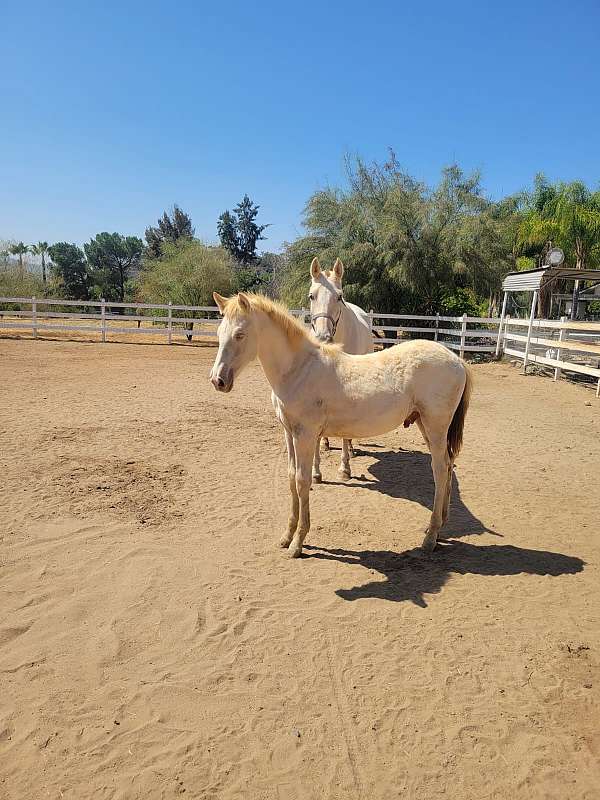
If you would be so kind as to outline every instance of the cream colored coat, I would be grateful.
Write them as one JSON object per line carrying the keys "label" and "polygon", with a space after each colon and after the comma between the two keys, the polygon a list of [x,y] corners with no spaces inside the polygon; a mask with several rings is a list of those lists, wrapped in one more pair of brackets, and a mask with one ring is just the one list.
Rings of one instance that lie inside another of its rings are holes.
{"label": "cream colored coat", "polygon": [[214,298],[224,316],[218,332],[219,348],[211,373],[211,380],[217,391],[230,392],[241,370],[257,356],[272,388],[272,396],[277,416],[284,428],[288,453],[288,473],[292,503],[288,529],[281,542],[294,558],[301,555],[303,542],[310,527],[309,495],[312,463],[318,437],[327,435],[344,438],[376,436],[397,428],[407,419],[418,423],[431,451],[435,490],[433,510],[423,544],[424,549],[434,549],[440,528],[447,519],[454,459],[461,447],[464,421],[469,401],[471,381],[466,364],[442,345],[431,341],[419,340],[403,343],[380,352],[362,355],[345,354],[338,346],[320,344],[282,307],[263,297],[240,294],[228,300],[215,293]]}

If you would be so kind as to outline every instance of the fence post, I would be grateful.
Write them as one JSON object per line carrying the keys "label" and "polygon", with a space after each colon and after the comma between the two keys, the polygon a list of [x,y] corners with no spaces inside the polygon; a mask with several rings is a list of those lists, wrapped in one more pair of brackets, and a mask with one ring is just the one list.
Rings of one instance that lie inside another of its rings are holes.
{"label": "fence post", "polygon": [[169,308],[168,309],[168,345],[172,344],[172,301],[169,301],[168,304]]}
{"label": "fence post", "polygon": [[36,297],[32,297],[31,303],[32,309],[32,328],[33,338],[37,338],[37,310]]}
{"label": "fence post", "polygon": [[497,342],[496,349],[496,358],[499,358],[501,350],[503,349],[503,330],[506,331],[506,322],[505,318],[507,303],[508,296],[508,292],[504,293],[501,315],[499,323]]}
{"label": "fence post", "polygon": [[373,317],[374,313],[373,309],[370,309],[369,316],[370,324],[370,328],[371,336],[373,336]]}
{"label": "fence post", "polygon": [[[561,369],[557,366],[554,371],[554,376],[553,380],[556,381],[560,378],[561,374]],[[561,327],[559,334],[559,342],[563,340],[564,336],[565,329]],[[557,349],[557,355],[556,360],[559,361],[561,357],[561,351],[559,346]],[[564,315],[560,319],[561,323],[567,322],[567,319]]]}
{"label": "fence post", "polygon": [[106,306],[105,299],[101,297],[101,340],[103,343],[106,342]]}
{"label": "fence post", "polygon": [[438,341],[438,337],[439,317],[439,313],[436,313],[435,327],[434,340],[434,341]]}
{"label": "fence post", "polygon": [[537,302],[538,294],[538,290],[534,290],[533,295],[531,307],[526,343],[523,365],[523,374],[526,374],[526,369],[528,361],[528,357],[530,348],[530,343],[531,335]]}
{"label": "fence post", "polygon": [[467,315],[465,312],[462,317],[461,335],[460,344],[460,357],[464,359],[465,349],[465,341],[466,337],[465,334],[467,327]]}

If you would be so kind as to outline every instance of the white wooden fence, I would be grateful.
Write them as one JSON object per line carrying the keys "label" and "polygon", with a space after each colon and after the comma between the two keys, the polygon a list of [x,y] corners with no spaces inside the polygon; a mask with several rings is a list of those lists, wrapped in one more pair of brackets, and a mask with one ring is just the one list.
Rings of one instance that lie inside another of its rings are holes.
{"label": "white wooden fence", "polygon": [[[597,396],[600,395],[600,322],[572,322],[563,317],[560,321],[513,319],[507,316],[500,330],[500,318],[486,318],[459,316],[391,314],[370,311],[371,326],[378,343],[393,344],[404,338],[428,338],[438,341],[463,356],[467,353],[505,354],[522,360],[524,369],[531,363],[553,368],[555,381],[563,370],[592,377],[598,381]],[[104,301],[82,301],[9,297],[0,297],[0,332],[11,329],[30,330],[35,339],[40,331],[70,332],[75,331],[96,335],[105,343],[113,335],[129,334],[133,335],[148,334],[164,336],[170,345],[177,337],[215,337],[219,320],[218,309],[213,306],[192,306],[168,304],[124,303]],[[305,309],[292,309],[291,313],[307,322],[309,312]],[[73,311],[55,310],[58,308],[73,308]]]}
{"label": "white wooden fence", "polygon": [[562,370],[592,377],[597,380],[596,396],[600,397],[600,323],[572,321],[563,316],[560,320],[513,319],[507,316],[497,341],[497,352],[522,359],[524,372],[530,363],[539,364],[554,369],[554,381],[560,377]]}
{"label": "white wooden fence", "polygon": [[[142,334],[165,335],[169,344],[178,336],[197,337],[215,337],[219,319],[217,306],[190,306],[167,304],[125,303],[104,301],[81,301],[52,299],[0,297],[0,306],[19,306],[18,310],[0,310],[0,315],[8,318],[0,320],[0,329],[14,329],[31,330],[34,338],[42,331],[81,331],[98,334],[104,343],[113,334]],[[497,332],[491,328],[498,325],[498,319],[469,317],[465,315],[459,317],[387,314],[371,311],[371,328],[376,332],[377,342],[395,344],[399,339],[416,335],[430,337],[461,353],[477,351],[491,353],[495,351]],[[291,309],[291,313],[307,322],[309,312],[305,309]],[[74,308],[73,312],[52,310],[58,307]],[[152,323],[152,328],[141,327],[141,322]],[[178,311],[199,316],[179,316]],[[76,323],[95,321],[96,325]],[[195,326],[192,330],[185,328],[186,324]],[[129,323],[139,323],[134,327]]]}

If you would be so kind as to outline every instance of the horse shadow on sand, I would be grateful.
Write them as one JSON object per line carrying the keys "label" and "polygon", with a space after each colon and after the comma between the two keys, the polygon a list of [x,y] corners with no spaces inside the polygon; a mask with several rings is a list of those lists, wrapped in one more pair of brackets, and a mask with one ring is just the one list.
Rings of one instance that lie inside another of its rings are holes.
{"label": "horse shadow on sand", "polygon": [[[354,550],[339,548],[326,548],[304,544],[305,557],[361,566],[386,577],[386,581],[376,580],[352,588],[335,590],[338,596],[349,601],[365,598],[372,598],[396,602],[409,601],[426,608],[425,595],[438,593],[453,574],[474,574],[488,576],[508,576],[522,574],[557,577],[582,572],[586,562],[577,557],[548,551],[527,549],[506,544],[479,545],[453,540],[470,535],[488,533],[501,538],[502,534],[490,529],[470,511],[461,498],[458,480],[454,474],[449,519],[442,531],[437,548],[432,555],[425,554],[419,547],[399,553],[387,550]],[[359,487],[382,492],[392,497],[408,499],[431,509],[434,491],[430,455],[417,451],[373,451],[373,445],[365,445],[355,453],[376,458],[368,468],[371,477],[361,476],[341,485]]]}

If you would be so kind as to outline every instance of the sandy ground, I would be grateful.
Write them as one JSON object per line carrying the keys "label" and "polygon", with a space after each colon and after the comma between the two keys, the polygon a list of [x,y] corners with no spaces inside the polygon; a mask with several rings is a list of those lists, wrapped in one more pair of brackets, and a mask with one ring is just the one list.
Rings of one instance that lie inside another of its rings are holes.
{"label": "sandy ground", "polygon": [[590,800],[600,797],[600,675],[599,404],[589,390],[539,377],[523,377],[506,363],[475,366],[476,387],[457,473],[447,540],[429,561],[417,551],[433,494],[430,461],[415,427],[359,444],[350,485],[336,483],[338,450],[323,457],[324,484],[312,488],[313,524],[305,557],[293,562],[276,546],[288,512],[284,442],[270,406],[268,387],[258,366],[251,367],[228,396],[217,395],[206,380],[214,348],[5,340],[0,342],[0,793],[1,800],[175,798],[331,800],[466,798]]}

